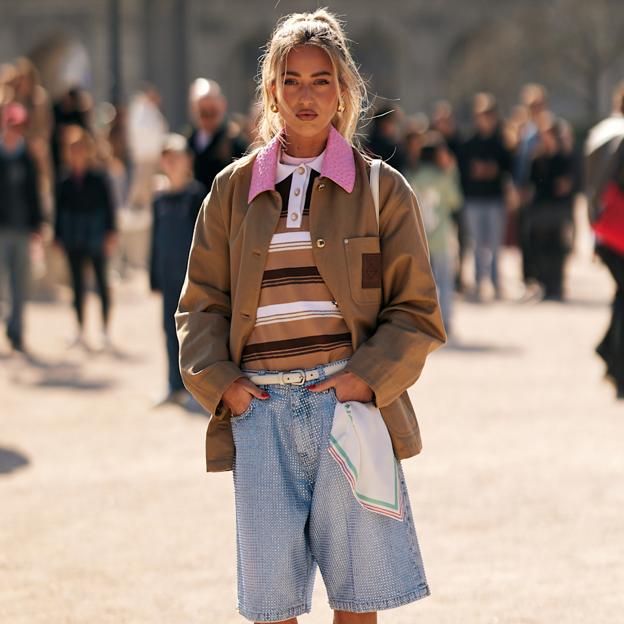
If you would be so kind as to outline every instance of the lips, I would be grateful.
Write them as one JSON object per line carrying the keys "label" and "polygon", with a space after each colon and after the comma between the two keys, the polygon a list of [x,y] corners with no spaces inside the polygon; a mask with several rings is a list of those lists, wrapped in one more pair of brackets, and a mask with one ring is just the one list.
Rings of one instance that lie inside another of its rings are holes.
{"label": "lips", "polygon": [[319,116],[318,115],[315,111],[309,109],[305,109],[300,111],[296,114],[297,118],[298,118],[304,121],[309,121],[314,119]]}

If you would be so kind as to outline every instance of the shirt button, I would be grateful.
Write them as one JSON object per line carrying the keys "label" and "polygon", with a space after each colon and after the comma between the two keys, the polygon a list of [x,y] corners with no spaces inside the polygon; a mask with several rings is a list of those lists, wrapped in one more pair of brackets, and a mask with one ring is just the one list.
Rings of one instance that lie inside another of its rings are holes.
{"label": "shirt button", "polygon": [[321,238],[320,238],[316,240],[316,246],[319,248],[323,248],[325,245],[325,240]]}
{"label": "shirt button", "polygon": [[291,218],[292,221],[297,221],[298,219],[298,214],[296,213],[292,213],[290,218]]}
{"label": "shirt button", "polygon": [[296,188],[294,192],[295,197],[296,196],[299,196],[300,192],[300,188]]}
{"label": "shirt button", "polygon": [[298,167],[298,173],[302,175],[305,173],[305,167],[302,165]]}
{"label": "shirt button", "polygon": [[325,184],[323,183],[319,183],[317,187],[318,190],[321,190],[325,188]]}

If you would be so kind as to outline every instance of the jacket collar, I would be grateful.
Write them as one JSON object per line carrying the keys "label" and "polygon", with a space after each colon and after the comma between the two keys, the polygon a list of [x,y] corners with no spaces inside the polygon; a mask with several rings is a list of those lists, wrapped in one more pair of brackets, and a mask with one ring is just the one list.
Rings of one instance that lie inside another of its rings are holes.
{"label": "jacket collar", "polygon": [[[351,193],[354,187],[356,174],[353,150],[348,141],[332,126],[330,130],[324,154],[320,175],[328,178],[343,188],[346,192]],[[269,143],[259,150],[254,161],[248,199],[248,203],[252,202],[256,196],[265,191],[275,190],[276,171],[280,152],[280,135],[276,135]]]}

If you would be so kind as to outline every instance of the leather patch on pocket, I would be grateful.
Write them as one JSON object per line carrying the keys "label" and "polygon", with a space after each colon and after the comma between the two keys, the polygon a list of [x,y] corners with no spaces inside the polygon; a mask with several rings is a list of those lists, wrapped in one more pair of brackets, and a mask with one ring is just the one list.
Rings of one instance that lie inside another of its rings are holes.
{"label": "leather patch on pocket", "polygon": [[362,288],[380,288],[382,284],[381,273],[381,253],[362,253]]}

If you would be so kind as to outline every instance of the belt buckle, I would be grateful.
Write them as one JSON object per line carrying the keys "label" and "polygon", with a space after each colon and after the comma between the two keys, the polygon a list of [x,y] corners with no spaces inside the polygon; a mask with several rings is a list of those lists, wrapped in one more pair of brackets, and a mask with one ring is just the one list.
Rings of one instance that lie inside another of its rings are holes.
{"label": "belt buckle", "polygon": [[291,385],[300,386],[304,385],[306,378],[305,370],[301,369],[294,369],[287,374],[291,375],[295,374],[299,374],[301,375],[301,379],[299,381],[295,381],[289,382]]}

